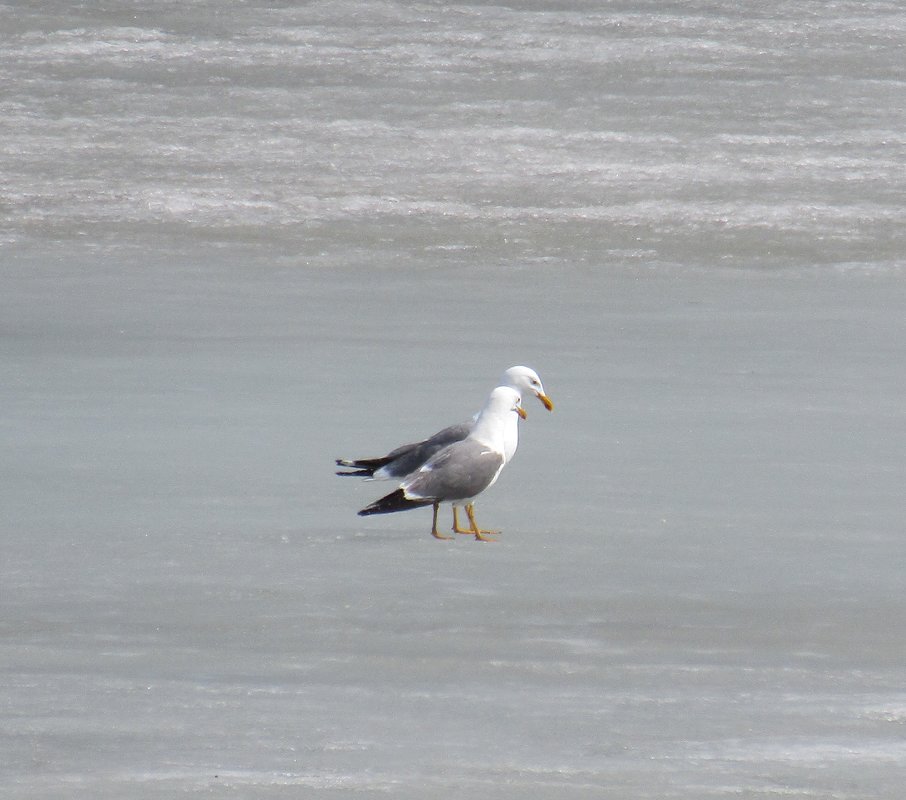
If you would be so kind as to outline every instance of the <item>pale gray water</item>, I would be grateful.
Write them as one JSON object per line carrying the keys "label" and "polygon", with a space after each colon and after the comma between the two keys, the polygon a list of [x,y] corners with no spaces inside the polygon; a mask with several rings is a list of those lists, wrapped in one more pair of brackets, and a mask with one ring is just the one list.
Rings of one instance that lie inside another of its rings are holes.
{"label": "pale gray water", "polygon": [[[0,422],[4,456],[0,461],[0,797],[87,797],[900,798],[906,775],[906,613],[904,565],[906,108],[902,71],[906,10],[893,3],[519,5],[212,3],[138,5],[120,0],[95,7],[46,2],[0,5]],[[479,521],[504,530],[499,544],[431,540],[429,511],[360,520],[354,512],[388,488],[332,476],[334,457],[375,454],[475,412],[503,368],[523,361],[537,368],[557,406],[553,416],[530,404],[517,457],[479,506]]]}
{"label": "pale gray water", "polygon": [[310,265],[406,258],[419,266],[455,258],[483,264],[554,262],[579,263],[821,264],[901,262],[904,250],[906,143],[903,61],[906,13],[899,3],[687,3],[537,3],[518,10],[487,4],[283,3],[102,4],[38,3],[0,6],[3,39],[1,112],[4,238],[13,245],[62,238],[101,247],[135,241],[157,250],[167,243],[266,243],[266,256]]}

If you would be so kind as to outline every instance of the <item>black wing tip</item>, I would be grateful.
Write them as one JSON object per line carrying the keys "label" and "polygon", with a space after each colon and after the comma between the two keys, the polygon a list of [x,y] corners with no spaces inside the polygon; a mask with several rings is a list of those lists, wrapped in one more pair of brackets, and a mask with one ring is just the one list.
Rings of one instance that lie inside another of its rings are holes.
{"label": "black wing tip", "polygon": [[369,460],[352,460],[339,458],[335,460],[335,465],[353,471],[336,471],[335,474],[339,476],[365,477],[368,478],[373,477],[375,469],[371,464]]}
{"label": "black wing tip", "polygon": [[[368,476],[373,476],[374,472],[388,464],[392,459],[384,457],[383,458],[363,459],[335,459],[335,465],[350,469],[362,470]],[[344,474],[356,474],[354,473],[341,473]]]}
{"label": "black wing tip", "polygon": [[432,504],[431,500],[415,500],[407,498],[403,489],[401,488],[375,501],[364,508],[357,512],[359,516],[366,516],[374,514],[390,513],[412,509]]}

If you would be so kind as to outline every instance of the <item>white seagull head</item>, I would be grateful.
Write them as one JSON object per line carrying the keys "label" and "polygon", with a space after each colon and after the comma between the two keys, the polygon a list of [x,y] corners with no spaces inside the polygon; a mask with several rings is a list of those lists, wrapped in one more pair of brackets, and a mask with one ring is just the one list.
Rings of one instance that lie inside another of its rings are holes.
{"label": "white seagull head", "polygon": [[545,407],[549,411],[553,410],[554,405],[550,398],[546,395],[539,375],[531,368],[524,366],[514,366],[505,371],[500,381],[500,385],[511,387],[524,396],[535,396]]}

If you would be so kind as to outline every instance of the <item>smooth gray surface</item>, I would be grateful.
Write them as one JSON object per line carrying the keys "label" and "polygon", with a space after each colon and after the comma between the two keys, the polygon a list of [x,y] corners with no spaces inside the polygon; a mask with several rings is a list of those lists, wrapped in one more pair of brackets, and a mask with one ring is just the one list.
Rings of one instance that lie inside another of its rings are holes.
{"label": "smooth gray surface", "polygon": [[[137,6],[116,2],[96,10],[50,3],[0,7],[2,239],[0,243],[0,796],[19,798],[321,797],[482,798],[900,798],[906,775],[906,593],[904,530],[906,351],[901,52],[906,16],[897,4],[638,5],[530,7],[367,4]],[[332,460],[370,446],[376,453],[474,412],[503,368],[518,362],[536,366],[557,406],[553,415],[529,404],[517,459],[482,500],[480,520],[504,530],[497,544],[428,536],[430,510],[360,520],[355,514],[379,485],[337,479]]]}

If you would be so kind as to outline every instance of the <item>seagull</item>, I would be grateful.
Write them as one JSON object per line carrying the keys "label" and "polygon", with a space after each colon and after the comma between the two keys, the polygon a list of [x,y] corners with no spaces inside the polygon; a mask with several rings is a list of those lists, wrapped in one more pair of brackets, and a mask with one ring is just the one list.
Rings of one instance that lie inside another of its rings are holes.
{"label": "seagull", "polygon": [[450,502],[455,510],[460,504],[465,507],[473,534],[477,540],[490,541],[485,534],[494,533],[480,529],[475,520],[473,505],[474,498],[495,483],[507,462],[506,443],[511,438],[515,440],[519,417],[525,418],[520,393],[511,387],[498,386],[492,392],[467,436],[440,449],[415,471],[403,480],[397,490],[375,501],[357,513],[361,516],[396,512],[429,505],[433,506],[432,536],[438,539],[452,539],[437,531],[437,520],[440,503]]}
{"label": "seagull", "polygon": [[[448,445],[466,439],[475,426],[478,414],[471,420],[446,427],[423,441],[400,446],[382,457],[359,459],[337,459],[335,464],[354,471],[337,471],[336,475],[363,477],[370,480],[401,479],[416,471],[435,454]],[[515,366],[506,370],[501,377],[499,385],[512,388],[524,396],[534,395],[548,411],[553,411],[554,404],[545,393],[540,377],[533,369],[525,366]],[[505,463],[513,457],[518,445],[518,430],[516,425],[507,431],[511,434],[504,445]],[[453,530],[458,533],[471,534],[473,530],[459,526],[457,506],[453,505]],[[470,509],[466,506],[467,515]]]}

